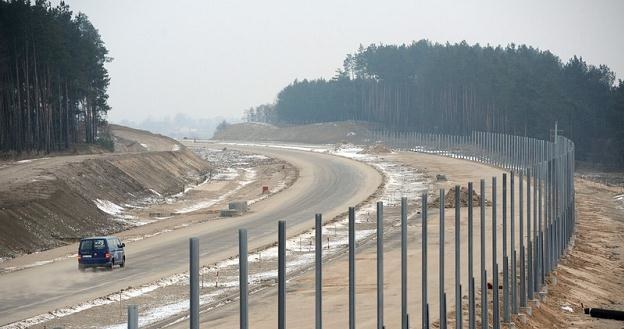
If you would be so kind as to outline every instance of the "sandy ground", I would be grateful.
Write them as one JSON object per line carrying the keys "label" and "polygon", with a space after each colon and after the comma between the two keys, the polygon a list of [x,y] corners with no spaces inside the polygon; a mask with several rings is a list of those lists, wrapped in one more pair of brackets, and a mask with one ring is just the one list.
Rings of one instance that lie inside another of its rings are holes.
{"label": "sandy ground", "polygon": [[[145,244],[141,241],[134,243],[131,247],[139,244],[143,245],[148,244],[156,245],[163,240],[169,241],[173,239],[178,240],[200,232],[206,232],[210,230],[222,230],[230,225],[245,225],[245,223],[254,224],[254,220],[262,219],[267,214],[274,214],[266,219],[284,218],[284,210],[280,213],[279,209],[287,209],[290,214],[294,209],[297,221],[300,217],[296,207],[304,207],[304,212],[310,212],[310,207],[306,202],[299,200],[310,191],[315,191],[315,182],[323,182],[330,180],[330,184],[335,184],[335,177],[342,176],[345,170],[356,172],[353,176],[365,178],[362,182],[349,178],[354,184],[347,184],[345,188],[349,189],[351,185],[359,186],[357,190],[346,194],[342,202],[343,196],[335,196],[335,201],[325,201],[331,206],[325,206],[322,211],[332,218],[342,212],[346,204],[352,204],[360,202],[376,190],[381,182],[381,178],[376,171],[366,165],[345,159],[341,159],[322,154],[316,155],[298,154],[297,151],[263,150],[259,153],[277,154],[286,161],[291,162],[300,168],[301,176],[293,186],[286,191],[290,193],[281,193],[275,198],[270,198],[253,206],[251,214],[243,216],[235,221],[221,221],[215,222],[205,221],[195,225],[183,227],[172,232],[163,232],[159,239],[146,239]],[[209,264],[230,257],[230,250],[222,251],[202,257],[202,263]],[[250,242],[250,249],[262,247],[270,244],[274,238],[272,233],[270,236],[263,236]],[[310,228],[310,222],[301,220],[301,224],[295,220],[288,233],[294,234]],[[108,312],[97,312],[87,326],[93,323],[100,323],[99,319]],[[315,193],[310,199],[313,204],[317,200],[322,200],[328,196],[319,196]],[[65,324],[67,317],[63,317],[60,322],[46,323],[50,326],[61,323]],[[117,286],[127,287],[129,283],[117,282],[110,283]],[[337,191],[344,190],[341,186],[328,185]],[[151,276],[146,276],[141,282],[156,280]],[[207,213],[196,214],[197,218],[205,218]],[[173,273],[167,272],[156,278],[167,277]],[[319,168],[312,164],[312,158],[319,162]],[[285,208],[285,204],[294,204],[295,208]],[[73,299],[65,301],[69,305],[75,305]],[[116,323],[119,319],[105,319],[111,323]],[[335,192],[327,191],[324,195],[335,195]],[[181,273],[183,269],[175,268],[176,273]],[[149,225],[137,229],[147,230]],[[48,266],[41,266],[41,268],[54,267],[52,264]],[[323,170],[330,166],[333,170]],[[337,202],[341,206],[333,206]],[[104,298],[112,298],[116,296],[108,296]],[[321,187],[326,186],[324,182]],[[45,272],[42,268],[40,272]],[[206,190],[210,192],[211,188]],[[83,298],[92,298],[88,296]]]}
{"label": "sandy ground", "polygon": [[[0,163],[0,223],[3,228],[0,232],[0,257],[13,257],[61,246],[71,243],[84,236],[109,234],[120,231],[128,227],[124,222],[113,220],[96,206],[97,199],[118,204],[132,203],[153,195],[153,191],[165,195],[178,193],[185,185],[197,183],[209,169],[206,163],[171,139],[145,132],[128,130],[141,141],[168,150],[163,152],[120,153],[56,156]],[[180,151],[172,152],[175,147]],[[127,131],[120,128],[122,133]]]}
{"label": "sandy ground", "polygon": [[[533,315],[525,325],[516,317],[511,318],[519,328],[623,328],[622,322],[594,319],[582,313],[582,306],[624,310],[624,264],[622,260],[624,215],[624,201],[618,187],[610,187],[577,179],[578,233],[575,246],[556,271],[556,280],[550,279],[546,300],[533,309]],[[422,154],[403,153],[389,156],[399,159],[405,163],[422,169],[432,176],[438,173],[447,174],[448,182],[431,184],[432,189],[450,187],[455,184],[465,185],[469,181],[477,182],[481,178],[499,175],[499,194],[501,185],[501,171],[474,163]],[[400,237],[396,221],[397,211],[385,210],[386,217],[392,224],[385,224],[384,303],[385,328],[400,328]],[[348,259],[344,256],[325,262],[323,269],[323,325],[332,328],[348,327]],[[359,328],[374,328],[376,324],[376,252],[374,239],[358,247],[356,259],[356,319]],[[289,279],[287,285],[287,326],[296,328],[309,327],[314,324],[314,272],[310,271]],[[421,297],[421,225],[418,220],[410,219],[408,249],[408,312],[410,316],[410,327],[420,327]],[[430,310],[433,326],[438,326],[438,314],[439,239],[436,210],[429,210],[429,218],[434,222],[429,225],[428,280]],[[274,328],[277,323],[277,288],[274,284],[250,297],[250,325],[254,328]],[[446,228],[445,291],[447,295],[449,326],[454,325],[454,246],[452,209],[447,209],[445,222]],[[202,327],[215,328],[232,328],[238,325],[238,302],[201,314]],[[462,208],[461,229],[463,313],[464,324],[467,328],[467,265],[466,210]],[[475,212],[475,278],[477,289],[477,325],[480,326],[479,234],[479,208]],[[488,271],[488,282],[491,282],[491,243],[486,246],[486,267]],[[487,207],[486,241],[491,241],[490,207]],[[499,195],[498,241],[501,242],[501,196]],[[492,291],[488,290],[488,300],[491,324]],[[562,306],[572,306],[573,312],[563,311]],[[176,328],[182,328],[186,323],[179,323]],[[489,179],[486,184],[489,189]]]}
{"label": "sandy ground", "polygon": [[[502,175],[500,170],[472,162],[416,153],[398,153],[384,156],[421,170],[433,178],[437,174],[445,174],[449,180],[440,183],[432,181],[430,190],[435,191],[440,188],[448,189],[456,184],[466,185],[468,181],[478,182],[480,178]],[[385,324],[388,329],[400,327],[400,234],[398,224],[399,213],[397,207],[386,207],[384,211],[385,217],[385,261],[384,266]],[[332,328],[343,328],[348,326],[348,260],[344,255],[326,263],[323,269],[323,321],[325,326]],[[356,315],[359,328],[374,328],[376,321],[376,258],[375,239],[358,246],[356,270]],[[413,199],[410,205],[411,215],[408,226],[409,233],[408,244],[408,286],[410,323],[415,327],[420,325],[421,263],[420,215],[414,213],[418,208]],[[288,280],[287,326],[296,328],[309,327],[314,323],[314,272],[309,271]],[[438,319],[437,302],[438,298],[439,212],[435,209],[430,209],[429,214],[428,284],[430,309],[432,320]],[[271,328],[276,326],[277,288],[273,286],[250,296],[250,323],[253,328]],[[454,237],[454,209],[447,209],[445,219],[445,288],[450,311],[454,307]],[[230,328],[238,326],[238,303],[230,303],[224,307],[202,314],[202,326],[212,328]],[[462,279],[463,291],[467,293],[467,209],[462,207],[461,221]],[[479,286],[479,251],[479,208],[475,208],[474,235],[475,280]],[[486,246],[486,269],[491,270],[491,243]],[[486,241],[491,241],[491,223],[487,220]],[[491,200],[489,178],[486,185],[486,199]],[[491,208],[485,207],[489,219]],[[502,225],[499,219],[497,227],[501,231]],[[181,328],[187,324],[181,323],[176,327]],[[499,212],[501,196],[499,195]],[[499,249],[501,239],[499,234]]]}
{"label": "sandy ground", "polygon": [[[573,248],[561,262],[554,275],[555,280],[550,279],[547,298],[534,311],[527,324],[519,325],[519,328],[624,328],[624,323],[620,321],[593,318],[583,313],[583,307],[613,309],[624,312],[624,201],[615,199],[616,196],[622,196],[621,188],[599,184],[582,179],[576,179],[577,231]],[[562,310],[566,306],[572,307],[573,312]]]}

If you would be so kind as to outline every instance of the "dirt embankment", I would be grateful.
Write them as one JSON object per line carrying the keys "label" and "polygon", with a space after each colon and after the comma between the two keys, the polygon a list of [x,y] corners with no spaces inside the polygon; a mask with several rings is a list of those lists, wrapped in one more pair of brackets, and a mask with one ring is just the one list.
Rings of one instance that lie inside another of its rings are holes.
{"label": "dirt embankment", "polygon": [[370,142],[372,125],[366,123],[350,121],[343,122],[332,122],[293,126],[279,127],[274,125],[261,123],[247,123],[233,124],[229,125],[224,129],[216,133],[213,139],[220,140],[273,141],[278,141],[304,143],[322,144],[344,142],[359,144]]}
{"label": "dirt embankment", "polygon": [[583,313],[583,308],[600,308],[624,311],[624,231],[624,210],[620,188],[595,183],[585,179],[576,179],[576,192],[577,218],[576,235],[573,247],[562,260],[555,273],[549,280],[548,293],[545,300],[533,312],[527,323],[517,326],[524,329],[535,328],[623,328],[622,321],[593,318]]}
{"label": "dirt embankment", "polygon": [[59,246],[86,235],[107,234],[124,229],[127,224],[111,219],[111,215],[99,209],[95,200],[104,200],[117,204],[125,204],[154,195],[154,191],[164,195],[180,192],[188,184],[198,182],[209,169],[207,163],[185,148],[177,146],[178,151],[172,151],[177,142],[164,138],[159,143],[156,135],[145,133],[146,137],[161,148],[168,148],[167,152],[120,153],[96,155],[60,156],[0,164],[0,257],[9,257]]}

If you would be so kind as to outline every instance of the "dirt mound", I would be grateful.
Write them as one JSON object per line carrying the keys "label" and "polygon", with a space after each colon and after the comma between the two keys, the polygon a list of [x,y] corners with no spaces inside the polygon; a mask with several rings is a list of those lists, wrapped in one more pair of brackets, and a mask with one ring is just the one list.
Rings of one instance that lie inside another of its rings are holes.
{"label": "dirt mound", "polygon": [[392,152],[392,150],[384,145],[382,144],[375,144],[366,147],[361,151],[358,153],[363,154],[387,154]]}
{"label": "dirt mound", "polygon": [[225,129],[216,133],[213,139],[220,140],[272,141],[277,141],[320,144],[337,143],[350,143],[361,144],[370,142],[371,134],[371,128],[370,124],[360,122],[348,121],[343,122],[338,122],[320,123],[304,125],[279,127],[274,125],[261,123],[244,123],[228,125]]}
{"label": "dirt mound", "polygon": [[[456,196],[455,189],[450,189],[445,193],[444,204],[444,208],[455,208],[455,200]],[[469,195],[467,187],[461,187],[460,192],[460,207],[468,207]],[[472,199],[473,207],[478,207],[481,201],[481,197],[473,190]],[[440,206],[440,198],[436,197],[433,201],[429,203],[429,207],[436,207],[436,208]],[[492,202],[485,200],[486,206],[490,206]]]}
{"label": "dirt mound", "polygon": [[62,245],[88,235],[109,234],[127,228],[128,222],[116,220],[101,205],[126,205],[159,194],[166,195],[178,193],[184,189],[185,185],[199,183],[209,171],[209,165],[186,148],[181,148],[177,151],[171,151],[178,142],[168,139],[160,139],[157,135],[147,134],[144,139],[160,148],[172,148],[165,152],[117,153],[90,155],[64,156],[24,160],[0,165],[0,250],[0,257],[14,256],[18,254],[43,250]]}
{"label": "dirt mound", "polygon": [[156,151],[176,151],[183,148],[182,144],[171,138],[161,135],[142,130],[111,124],[109,127],[113,139],[115,152],[133,152]]}

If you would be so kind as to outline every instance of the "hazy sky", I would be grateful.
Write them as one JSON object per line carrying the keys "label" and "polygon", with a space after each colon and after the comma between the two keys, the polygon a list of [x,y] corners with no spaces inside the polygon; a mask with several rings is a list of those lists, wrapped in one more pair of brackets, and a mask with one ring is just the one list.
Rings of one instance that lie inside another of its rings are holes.
{"label": "hazy sky", "polygon": [[508,1],[428,1],[360,0],[356,1],[324,0],[305,1],[285,0],[240,1],[236,0],[177,1],[151,0],[66,0],[72,9],[87,14],[100,33],[114,60],[107,65],[111,78],[109,92],[112,109],[108,117],[112,121],[129,120],[140,121],[148,117],[157,118],[183,113],[204,118],[217,116],[238,117],[244,109],[263,103],[273,102],[280,89],[297,78],[332,77],[347,53],[354,52],[360,44],[380,43],[406,43],[424,38],[439,42],[458,42],[464,39],[470,43],[491,44],[525,43],[543,49],[548,49],[565,60],[577,53],[593,64],[606,64],[614,70],[618,78],[624,78],[624,0]]}

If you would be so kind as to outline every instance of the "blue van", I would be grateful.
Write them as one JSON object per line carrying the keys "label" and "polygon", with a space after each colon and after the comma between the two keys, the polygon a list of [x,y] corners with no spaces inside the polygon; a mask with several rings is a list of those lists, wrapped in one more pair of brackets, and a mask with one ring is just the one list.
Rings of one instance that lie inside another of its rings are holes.
{"label": "blue van", "polygon": [[125,244],[120,241],[117,237],[108,236],[104,237],[93,237],[81,239],[79,246],[78,257],[78,266],[81,271],[88,267],[105,267],[112,269],[114,265],[125,266],[125,254],[124,250]]}

